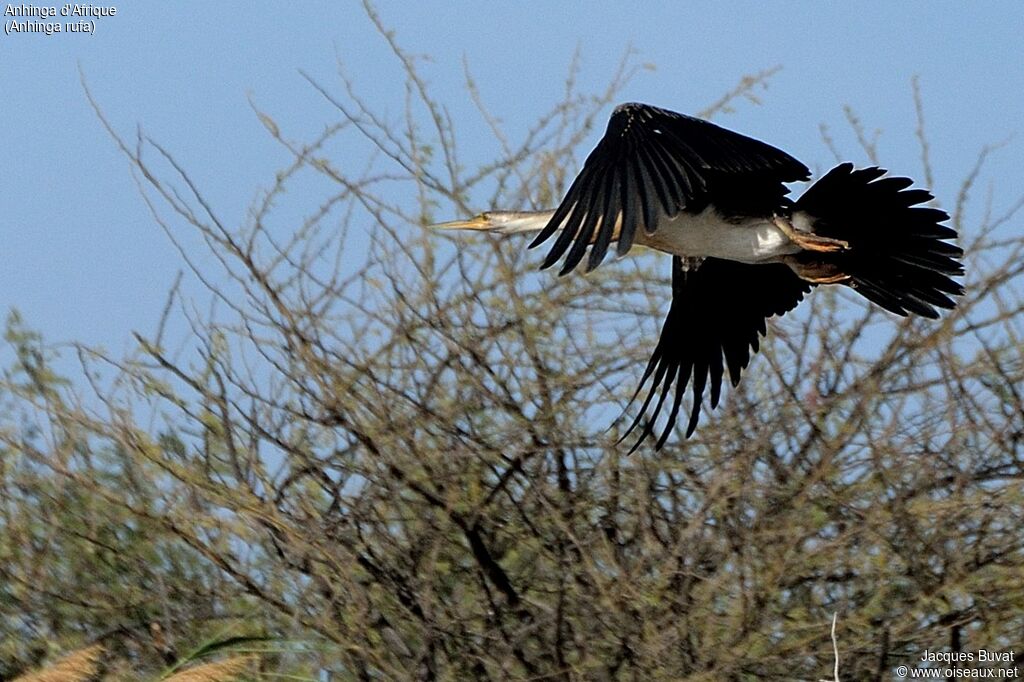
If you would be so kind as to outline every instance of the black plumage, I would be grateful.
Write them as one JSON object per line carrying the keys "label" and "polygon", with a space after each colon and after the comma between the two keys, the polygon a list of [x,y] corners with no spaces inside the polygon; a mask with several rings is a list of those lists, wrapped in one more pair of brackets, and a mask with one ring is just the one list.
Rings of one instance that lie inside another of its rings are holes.
{"label": "black plumage", "polygon": [[935,308],[952,309],[955,303],[948,296],[963,294],[963,288],[949,277],[963,274],[963,268],[958,259],[964,254],[960,248],[943,240],[956,238],[956,230],[940,224],[949,218],[945,211],[925,205],[934,198],[926,189],[909,189],[914,181],[904,177],[885,176],[886,170],[876,167],[855,170],[851,163],[844,163],[831,170],[803,194],[794,207],[816,217],[815,234],[843,238],[851,244],[848,252],[818,257],[827,262],[834,262],[852,276],[846,284],[885,309],[902,316],[910,312],[933,319],[939,316]]}
{"label": "black plumage", "polygon": [[617,252],[622,256],[632,247],[638,227],[652,233],[661,218],[682,212],[699,213],[712,202],[722,215],[769,215],[785,203],[786,183],[808,179],[810,170],[792,156],[774,147],[703,120],[647,105],[630,103],[615,108],[605,134],[590,155],[549,222],[533,241],[531,248],[544,242],[565,223],[541,267],[550,267],[569,250],[560,273],[565,274],[577,266],[591,245],[586,271],[594,269],[604,258],[611,241],[617,239]]}
{"label": "black plumage", "polygon": [[[766,319],[791,311],[816,284],[845,284],[892,313],[938,317],[938,308],[951,309],[964,288],[950,277],[962,275],[961,248],[947,242],[958,235],[944,224],[947,213],[925,205],[934,198],[927,190],[911,189],[912,181],[874,167],[857,170],[843,163],[826,174],[794,203],[788,197],[786,183],[808,179],[809,169],[789,154],[764,143],[692,117],[641,104],[626,104],[615,109],[604,135],[531,248],[558,234],[541,267],[549,267],[565,255],[561,275],[573,270],[589,251],[588,272],[602,262],[613,240],[622,256],[638,238],[655,233],[666,220],[684,213],[697,214],[710,207],[721,225],[757,226],[776,225],[789,241],[762,260],[730,260],[703,253],[673,253],[672,303],[657,344],[632,400],[650,383],[650,390],[623,438],[643,424],[636,447],[655,431],[657,417],[668,404],[667,419],[655,446],[661,449],[674,427],[685,391],[691,386],[691,405],[685,436],[693,435],[708,390],[712,409],[717,406],[726,374],[734,387],[766,332]],[[688,229],[684,220],[669,229]]]}
{"label": "black plumage", "polygon": [[793,310],[813,285],[800,279],[787,266],[777,263],[753,265],[714,258],[703,259],[700,263],[686,263],[681,257],[673,257],[672,303],[657,345],[631,401],[635,399],[650,378],[651,388],[636,417],[625,433],[624,438],[642,422],[655,395],[659,395],[653,414],[647,421],[631,451],[653,432],[658,415],[675,385],[675,397],[668,414],[668,420],[657,442],[657,449],[663,446],[672,430],[688,383],[692,382],[692,401],[686,436],[692,435],[698,423],[705,387],[709,388],[711,408],[717,407],[721,392],[722,379],[726,370],[733,387],[738,384],[742,370],[747,367],[751,354],[758,351],[761,336],[766,334],[766,319]]}

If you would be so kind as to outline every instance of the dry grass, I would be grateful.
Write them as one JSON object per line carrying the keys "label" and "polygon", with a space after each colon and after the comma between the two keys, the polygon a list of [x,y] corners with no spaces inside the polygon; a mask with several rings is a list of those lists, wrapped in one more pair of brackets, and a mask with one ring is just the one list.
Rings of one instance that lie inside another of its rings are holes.
{"label": "dry grass", "polygon": [[75,651],[65,656],[42,670],[17,677],[13,682],[82,682],[92,679],[99,671],[99,659],[103,652],[101,645],[95,645],[90,647]]}
{"label": "dry grass", "polygon": [[236,656],[216,662],[204,664],[180,671],[165,679],[164,682],[230,682],[240,679],[241,675],[250,669],[255,660],[254,656]]}

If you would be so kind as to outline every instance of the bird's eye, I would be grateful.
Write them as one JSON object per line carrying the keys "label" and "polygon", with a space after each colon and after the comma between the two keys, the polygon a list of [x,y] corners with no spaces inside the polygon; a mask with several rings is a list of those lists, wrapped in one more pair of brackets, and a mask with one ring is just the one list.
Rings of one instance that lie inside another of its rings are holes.
{"label": "bird's eye", "polygon": [[490,212],[483,212],[477,217],[480,219],[484,221],[489,221],[491,216],[490,217]]}

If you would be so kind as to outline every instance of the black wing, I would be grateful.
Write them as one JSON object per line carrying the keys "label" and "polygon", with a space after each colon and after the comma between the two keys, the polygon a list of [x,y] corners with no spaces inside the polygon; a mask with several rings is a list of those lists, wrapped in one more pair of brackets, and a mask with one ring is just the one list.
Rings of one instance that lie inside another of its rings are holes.
{"label": "black wing", "polygon": [[813,286],[802,280],[786,265],[775,263],[753,265],[707,257],[697,268],[687,268],[680,257],[673,260],[673,300],[658,342],[631,403],[651,378],[651,388],[637,416],[623,435],[623,440],[640,424],[655,396],[659,396],[654,409],[631,453],[654,431],[656,419],[674,386],[675,395],[669,410],[667,423],[656,444],[656,450],[663,446],[675,423],[687,385],[692,379],[692,404],[686,435],[692,434],[698,422],[705,387],[710,384],[710,407],[716,407],[720,398],[722,379],[727,368],[732,385],[736,387],[752,353],[759,350],[759,337],[766,334],[766,318],[792,310]]}
{"label": "black wing", "polygon": [[646,105],[633,103],[619,106],[613,113],[604,136],[590,155],[547,225],[532,243],[531,248],[545,241],[564,223],[563,228],[541,268],[552,266],[574,242],[559,274],[570,272],[582,259],[587,247],[592,246],[587,266],[588,272],[602,261],[612,240],[618,239],[617,251],[621,256],[631,248],[638,226],[653,233],[660,216],[673,216],[684,210],[698,213],[714,198],[716,206],[733,196],[748,205],[752,198],[779,206],[787,192],[783,183],[808,179],[809,171],[801,162],[777,148],[697,118]]}

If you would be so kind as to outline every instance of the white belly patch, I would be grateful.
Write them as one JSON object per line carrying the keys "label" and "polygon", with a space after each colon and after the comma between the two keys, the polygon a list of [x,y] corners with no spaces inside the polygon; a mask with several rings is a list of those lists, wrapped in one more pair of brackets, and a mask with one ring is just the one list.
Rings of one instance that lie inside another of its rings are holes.
{"label": "white belly patch", "polygon": [[681,213],[673,218],[660,218],[655,234],[648,234],[642,229],[637,231],[635,241],[650,248],[684,257],[712,257],[748,263],[756,263],[773,261],[784,255],[798,253],[801,249],[768,219],[748,219],[737,224],[724,220],[713,208],[709,207],[699,214]]}

